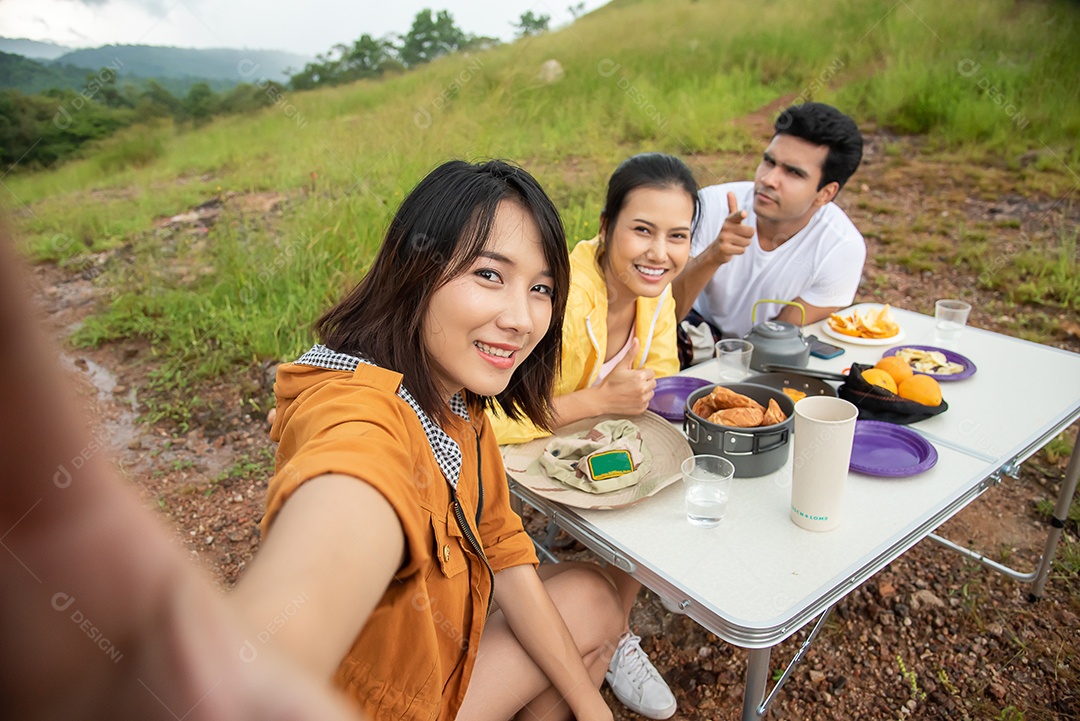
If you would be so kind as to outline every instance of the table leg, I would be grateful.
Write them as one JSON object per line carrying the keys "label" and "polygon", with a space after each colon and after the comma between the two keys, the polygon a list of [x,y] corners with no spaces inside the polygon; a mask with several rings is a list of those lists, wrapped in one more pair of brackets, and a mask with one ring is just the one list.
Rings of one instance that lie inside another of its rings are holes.
{"label": "table leg", "polygon": [[825,625],[836,604],[825,610],[790,662],[774,685],[772,691],[766,696],[765,689],[770,676],[769,662],[772,648],[749,650],[746,680],[744,691],[743,721],[752,721],[763,718],[778,694],[809,650],[811,645]]}
{"label": "table leg", "polygon": [[1037,601],[1042,597],[1056,551],[1068,514],[1070,506],[1080,478],[1080,431],[1077,437],[1057,501],[1051,522],[1051,527],[1039,566],[1035,573],[1035,578],[1029,598],[1030,601]]}
{"label": "table leg", "polygon": [[767,710],[765,706],[766,688],[770,675],[770,664],[771,648],[753,649],[748,651],[747,673],[746,674],[742,717],[743,721],[756,721],[763,718]]}

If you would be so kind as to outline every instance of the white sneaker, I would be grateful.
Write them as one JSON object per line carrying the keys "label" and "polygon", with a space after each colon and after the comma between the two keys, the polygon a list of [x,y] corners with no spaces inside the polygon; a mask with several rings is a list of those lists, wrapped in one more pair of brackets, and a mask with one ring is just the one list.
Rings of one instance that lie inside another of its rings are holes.
{"label": "white sneaker", "polygon": [[661,675],[653,666],[640,646],[640,637],[628,632],[622,636],[616,649],[605,678],[617,698],[628,708],[651,719],[667,719],[675,713],[677,706],[676,700]]}

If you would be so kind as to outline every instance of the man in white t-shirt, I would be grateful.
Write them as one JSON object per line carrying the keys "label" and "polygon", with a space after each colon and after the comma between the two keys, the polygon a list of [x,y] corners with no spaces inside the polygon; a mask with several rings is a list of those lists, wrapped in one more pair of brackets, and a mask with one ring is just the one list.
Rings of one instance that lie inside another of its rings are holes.
{"label": "man in white t-shirt", "polygon": [[[807,325],[851,304],[859,284],[866,253],[865,240],[844,212],[831,201],[858,167],[862,156],[862,137],[854,120],[828,105],[807,102],[784,110],[774,124],[775,132],[752,181],[723,184],[700,189],[701,216],[693,237],[690,262],[673,284],[677,316],[695,327],[703,321],[724,337],[743,337],[753,325],[751,315],[756,300],[773,299],[798,302],[805,308]],[[795,306],[763,303],[757,307],[754,322],[775,319],[802,324],[802,312]],[[686,365],[690,349],[680,347],[680,357]]]}

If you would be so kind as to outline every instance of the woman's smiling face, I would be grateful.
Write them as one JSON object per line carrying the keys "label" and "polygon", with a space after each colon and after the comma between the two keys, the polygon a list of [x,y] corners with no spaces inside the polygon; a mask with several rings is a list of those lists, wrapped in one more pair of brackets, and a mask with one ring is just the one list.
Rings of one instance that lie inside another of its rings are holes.
{"label": "woman's smiling face", "polygon": [[604,261],[606,278],[610,296],[617,297],[625,291],[628,297],[658,297],[687,264],[690,252],[691,230],[694,212],[694,200],[684,188],[673,187],[661,188],[639,187],[627,194],[625,203],[615,219],[606,220],[601,231],[605,238],[606,250]]}
{"label": "woman's smiling face", "polygon": [[434,292],[423,323],[422,337],[436,382],[445,401],[463,388],[481,396],[496,396],[506,388],[514,372],[548,331],[552,315],[553,279],[544,255],[540,231],[531,215],[518,203],[503,200],[499,205],[485,249],[466,271]]}

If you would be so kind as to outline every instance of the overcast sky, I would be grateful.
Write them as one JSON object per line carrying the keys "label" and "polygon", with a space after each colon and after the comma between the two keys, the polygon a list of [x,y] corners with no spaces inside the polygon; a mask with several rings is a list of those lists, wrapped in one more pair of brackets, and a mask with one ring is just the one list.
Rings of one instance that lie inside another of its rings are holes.
{"label": "overcast sky", "polygon": [[[0,0],[0,36],[52,42],[73,47],[93,47],[108,44],[138,44],[204,48],[277,49],[311,55],[329,50],[334,44],[350,42],[365,33],[378,37],[391,32],[404,34],[410,28],[413,18],[421,9],[448,10],[463,32],[509,40],[514,36],[512,25],[525,11],[552,17],[552,27],[571,21],[570,5],[577,5],[575,0],[351,0]],[[607,0],[584,0],[586,11],[603,5]]]}

